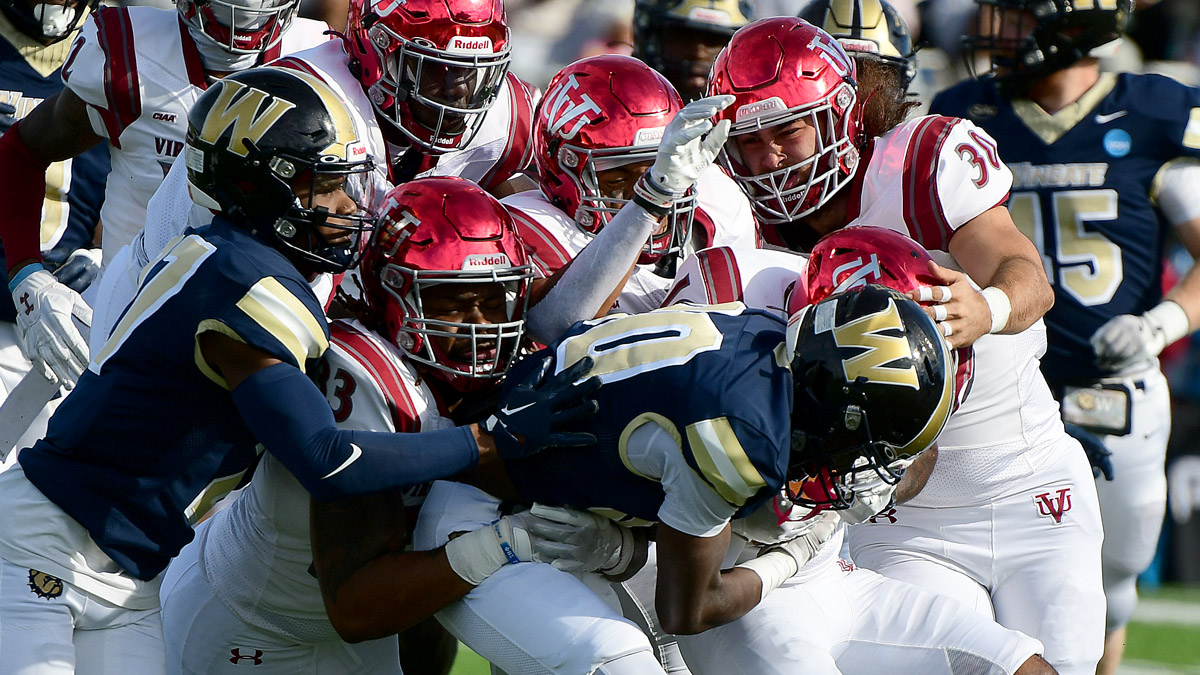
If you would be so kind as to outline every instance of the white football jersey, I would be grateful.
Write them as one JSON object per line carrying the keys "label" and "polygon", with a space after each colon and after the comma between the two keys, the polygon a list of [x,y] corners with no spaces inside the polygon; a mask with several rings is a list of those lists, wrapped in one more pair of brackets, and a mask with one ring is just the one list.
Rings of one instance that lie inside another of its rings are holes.
{"label": "white football jersey", "polygon": [[[88,17],[61,72],[65,85],[85,102],[94,132],[108,140],[112,167],[100,216],[104,224],[103,255],[106,263],[144,227],[147,204],[185,143],[188,110],[208,85],[201,57],[178,11],[148,7],[102,8]],[[329,40],[325,22],[296,18],[292,22],[279,45],[273,49],[274,55],[302,50]]]}
{"label": "white football jersey", "polygon": [[[541,274],[548,277],[576,256],[593,238],[562,210],[552,204],[540,190],[531,190],[508,196],[501,200],[509,209],[532,260]],[[726,246],[742,248],[757,248],[759,236],[748,201],[732,180],[715,164],[705,172],[697,184],[697,208],[689,241],[685,247],[686,254],[712,246]],[[653,265],[638,265],[618,297],[612,311],[641,313],[660,307],[674,279],[657,275]]]}
{"label": "white football jersey", "polygon": [[[974,344],[975,355],[973,385],[938,438],[939,460],[923,491],[909,503],[914,506],[945,506],[975,503],[999,492],[1012,480],[1032,475],[1043,462],[1043,453],[1051,453],[1063,432],[1057,405],[1038,367],[1046,348],[1046,330],[1041,320],[1017,335],[985,335]],[[850,198],[857,215],[848,226],[872,225],[892,228],[922,243],[940,265],[960,269],[946,249],[954,230],[981,213],[1005,201],[1012,176],[1002,164],[971,173],[974,164],[963,157],[981,157],[986,164],[987,149],[995,150],[988,136],[966,120],[933,116],[906,122],[876,140],[867,165],[847,190],[858,190]],[[781,271],[769,263],[768,252],[712,250],[702,252],[681,266],[670,300],[715,303],[739,300],[752,307],[775,311],[786,306],[786,287],[780,281]],[[973,150],[960,149],[968,143]]]}
{"label": "white football jersey", "polygon": [[748,306],[769,311],[784,320],[788,319],[787,300],[794,291],[805,292],[803,278],[807,270],[808,258],[802,254],[776,249],[740,249],[728,247],[715,247],[700,251],[686,259],[679,269],[663,306],[684,302],[695,304],[720,304],[725,302],[740,301]]}
{"label": "white football jersey", "polygon": [[[309,494],[284,466],[266,452],[250,484],[232,505],[213,516],[201,545],[201,564],[214,592],[230,610],[248,624],[307,644],[339,639],[326,614],[317,579],[309,572],[313,559],[309,530]],[[417,432],[453,427],[453,423],[441,415],[432,393],[395,346],[355,321],[335,321],[330,326],[331,340],[322,369],[328,368],[328,375],[320,380],[340,428],[395,432]],[[419,505],[425,491],[423,486],[411,490],[405,501],[407,506]]]}

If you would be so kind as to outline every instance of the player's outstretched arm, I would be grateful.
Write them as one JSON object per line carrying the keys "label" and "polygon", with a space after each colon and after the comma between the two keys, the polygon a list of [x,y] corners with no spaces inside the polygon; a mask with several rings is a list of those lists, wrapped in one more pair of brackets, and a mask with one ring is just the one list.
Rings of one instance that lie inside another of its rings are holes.
{"label": "player's outstretched arm", "polygon": [[61,382],[70,387],[86,367],[89,356],[86,342],[72,320],[72,316],[90,325],[90,312],[77,293],[56,280],[41,264],[40,231],[46,171],[51,163],[81,154],[103,140],[92,131],[84,101],[67,89],[43,102],[0,137],[0,201],[5,204],[6,216],[0,220],[0,239],[3,243],[8,267],[9,289],[13,295],[23,353],[47,379]]}
{"label": "player's outstretched arm", "polygon": [[401,434],[338,429],[325,396],[300,369],[275,358],[263,350],[214,332],[206,332],[198,337],[203,357],[226,381],[238,411],[257,439],[288,468],[315,499],[325,501],[363,495],[449,477],[476,466],[482,453],[497,452],[501,458],[523,456],[551,445],[586,445],[596,440],[588,434],[571,433],[562,428],[596,411],[595,402],[589,397],[599,383],[591,379],[574,385],[590,366],[589,362],[549,377],[545,368],[533,368],[529,378],[517,386],[518,397],[503,404],[499,412],[490,419],[494,445],[477,442],[477,427],[462,427],[418,433]]}

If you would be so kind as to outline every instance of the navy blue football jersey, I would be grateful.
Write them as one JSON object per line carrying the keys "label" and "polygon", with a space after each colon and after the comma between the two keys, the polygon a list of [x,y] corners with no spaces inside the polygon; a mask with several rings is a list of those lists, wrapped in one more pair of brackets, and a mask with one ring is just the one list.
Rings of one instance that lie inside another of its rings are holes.
{"label": "navy blue football jersey", "polygon": [[[584,428],[598,437],[596,448],[558,448],[506,463],[512,482],[525,500],[599,510],[617,518],[626,516],[654,523],[666,493],[657,479],[637,473],[625,460],[627,436],[647,420],[661,424],[675,439],[689,467],[740,514],[747,513],[780,491],[784,482],[790,448],[792,377],[784,353],[785,323],[770,314],[734,303],[714,306],[677,305],[643,314],[613,316],[577,324],[549,348],[556,353],[556,366],[560,371],[588,355],[596,360],[591,374],[604,382],[598,394],[599,414]],[[526,360],[510,375],[509,382],[522,381],[522,369],[535,360]]]}
{"label": "navy blue football jersey", "polygon": [[51,419],[46,437],[18,455],[27,477],[47,497],[86,528],[97,544],[120,566],[138,578],[151,580],[192,537],[191,521],[203,515],[214,501],[238,485],[257,457],[256,442],[234,404],[224,379],[202,358],[196,336],[213,330],[263,350],[277,359],[302,369],[314,364],[328,346],[329,333],[322,308],[305,279],[283,255],[219,216],[212,224],[173,241],[144,272],[137,294],[115,327],[110,338]]}
{"label": "navy blue football jersey", "polygon": [[[46,175],[46,191],[41,224],[41,242],[43,258],[48,268],[53,269],[62,264],[71,252],[92,242],[99,215],[110,165],[109,155],[103,143],[76,157],[51,164]],[[16,118],[21,119],[40,103],[63,89],[60,71],[70,46],[70,40],[43,47],[17,31],[5,17],[0,16],[0,69],[0,101],[16,107]],[[0,293],[0,320],[15,321],[15,308],[9,294]],[[0,249],[0,275],[7,268]]]}
{"label": "navy blue football jersey", "polygon": [[1056,294],[1054,307],[1045,315],[1049,346],[1041,368],[1052,385],[1068,381],[1093,379],[1109,374],[1099,369],[1089,338],[1104,322],[1119,314],[1141,314],[1160,302],[1164,239],[1170,225],[1156,207],[1153,193],[1156,174],[1172,159],[1200,157],[1200,91],[1158,75],[1107,74],[1075,104],[1051,116],[1028,100],[1008,101],[998,95],[992,80],[966,81],[939,94],[932,103],[932,112],[969,118],[996,139],[1001,157],[1015,175],[1009,205],[1014,222],[1037,245]]}

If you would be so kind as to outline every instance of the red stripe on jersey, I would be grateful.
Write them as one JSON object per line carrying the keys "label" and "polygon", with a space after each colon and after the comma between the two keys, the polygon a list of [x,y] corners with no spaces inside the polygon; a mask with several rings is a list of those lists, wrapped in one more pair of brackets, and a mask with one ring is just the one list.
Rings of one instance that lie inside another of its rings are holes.
{"label": "red stripe on jersey", "polygon": [[[703,237],[701,245],[696,248],[703,249],[712,247],[714,243],[716,231],[716,225],[712,218],[701,208],[697,207],[694,212],[694,216],[692,227],[693,233],[698,227]],[[687,236],[695,242],[695,236],[690,232]]]}
{"label": "red stripe on jersey", "polygon": [[203,62],[195,43],[188,30],[187,25],[180,16],[178,21],[183,55],[188,78],[191,85],[197,87],[204,92],[208,87],[208,80],[205,74]]}
{"label": "red stripe on jersey", "polygon": [[324,81],[324,78],[307,62],[291,56],[272,61],[269,65],[273,67],[279,67],[291,69],[306,73]]}
{"label": "red stripe on jersey", "polygon": [[331,341],[352,358],[370,374],[378,389],[382,391],[387,401],[395,432],[420,432],[420,419],[401,373],[392,359],[371,337],[345,322],[337,321],[330,324],[330,333]]}
{"label": "red stripe on jersey", "polygon": [[738,269],[732,252],[727,246],[698,252],[699,264],[709,304],[717,304],[742,300],[742,286]]}
{"label": "red stripe on jersey", "polygon": [[937,183],[937,168],[944,143],[959,119],[941,116],[934,116],[919,122],[910,139],[906,151],[903,175],[905,180],[903,217],[911,236],[929,250],[947,250],[953,231],[948,222],[941,207]]}
{"label": "red stripe on jersey", "polygon": [[480,186],[489,191],[528,166],[532,160],[532,96],[528,85],[510,71],[506,75],[508,85],[510,117],[506,147],[495,164],[479,182]]}
{"label": "red stripe on jersey", "polygon": [[660,307],[667,307],[676,304],[678,295],[691,285],[691,279],[689,275],[677,281],[664,300],[660,305]]}
{"label": "red stripe on jersey", "polygon": [[99,111],[104,122],[113,147],[120,148],[119,137],[124,130],[141,116],[141,103],[132,25],[127,8],[105,8],[96,12],[95,17],[99,45],[106,58],[104,69],[104,86],[107,108]]}
{"label": "red stripe on jersey", "polygon": [[549,276],[567,264],[573,257],[570,251],[565,247],[545,228],[533,218],[529,216],[516,207],[506,204],[505,206],[512,216],[517,227],[518,234],[524,245],[544,276]]}

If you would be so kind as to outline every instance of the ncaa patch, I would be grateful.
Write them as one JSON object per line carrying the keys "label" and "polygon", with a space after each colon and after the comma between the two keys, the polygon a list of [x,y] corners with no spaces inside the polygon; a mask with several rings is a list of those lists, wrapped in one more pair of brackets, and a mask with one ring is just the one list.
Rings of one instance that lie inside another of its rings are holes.
{"label": "ncaa patch", "polygon": [[29,569],[29,586],[32,592],[39,597],[49,599],[59,598],[62,594],[64,589],[64,585],[62,580],[58,578],[36,570]]}
{"label": "ncaa patch", "polygon": [[1103,136],[1103,146],[1106,153],[1111,157],[1118,158],[1128,155],[1131,150],[1132,143],[1130,135],[1124,129],[1111,129]]}

